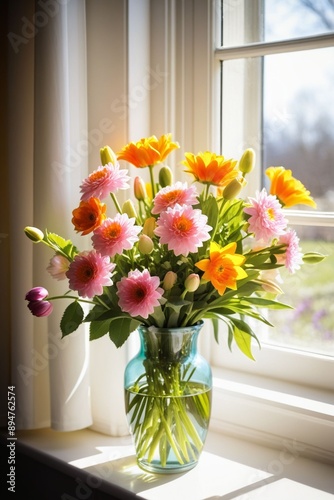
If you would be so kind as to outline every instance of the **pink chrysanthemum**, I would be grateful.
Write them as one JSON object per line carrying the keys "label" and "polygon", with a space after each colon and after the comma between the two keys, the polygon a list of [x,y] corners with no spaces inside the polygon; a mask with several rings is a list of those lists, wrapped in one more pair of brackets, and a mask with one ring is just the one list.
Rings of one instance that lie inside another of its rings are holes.
{"label": "pink chrysanthemum", "polygon": [[112,257],[116,254],[121,254],[125,250],[130,250],[138,239],[137,234],[143,229],[139,226],[135,226],[135,218],[129,218],[127,214],[117,214],[114,219],[107,218],[94,232],[92,239],[94,248],[103,256],[108,256]]}
{"label": "pink chrysanthemum", "polygon": [[187,183],[176,182],[174,185],[166,187],[160,190],[153,200],[154,206],[152,210],[152,214],[158,214],[165,210],[169,207],[174,207],[175,204],[192,206],[198,203],[196,187],[192,185],[188,188]]}
{"label": "pink chrysanthemum", "polygon": [[125,169],[120,169],[119,163],[114,164],[110,163],[104,166],[100,166],[85,179],[80,186],[81,196],[81,200],[86,201],[93,197],[101,199],[106,198],[111,193],[113,193],[119,189],[125,189],[129,188],[128,182],[131,178],[127,175],[128,171]]}
{"label": "pink chrysanthemum", "polygon": [[66,273],[69,268],[70,261],[64,256],[55,254],[50,260],[47,270],[51,276],[57,280],[62,280],[66,279]]}
{"label": "pink chrysanthemum", "polygon": [[115,264],[110,262],[109,258],[102,256],[94,251],[82,252],[76,256],[70,265],[66,275],[69,280],[69,285],[70,289],[77,291],[80,296],[91,298],[95,295],[101,295],[103,292],[103,286],[113,285],[110,274],[115,268]]}
{"label": "pink chrysanthemum", "polygon": [[282,208],[278,200],[275,196],[266,194],[267,193],[264,187],[261,192],[256,191],[256,198],[249,198],[251,206],[244,209],[245,213],[252,216],[248,219],[249,227],[249,232],[254,234],[255,238],[258,240],[263,240],[267,242],[271,241],[274,237],[284,234],[288,222],[285,218]]}
{"label": "pink chrysanthemum", "polygon": [[154,232],[160,239],[160,244],[167,244],[169,250],[173,250],[176,256],[181,254],[186,256],[191,252],[196,252],[199,247],[203,246],[203,242],[210,239],[209,231],[213,228],[206,224],[207,220],[207,216],[203,214],[200,209],[194,209],[190,206],[176,204],[173,208],[169,208],[164,212],[162,212],[157,222],[157,227]]}
{"label": "pink chrysanthemum", "polygon": [[141,271],[137,270],[130,271],[127,277],[123,277],[117,284],[119,300],[119,305],[123,312],[128,312],[132,317],[140,316],[145,319],[154,312],[154,308],[159,305],[159,299],[162,297],[164,290],[159,287],[160,281],[159,277],[155,276],[151,276],[148,270]]}
{"label": "pink chrysanthemum", "polygon": [[303,255],[299,246],[299,239],[295,231],[290,229],[285,234],[281,235],[279,239],[278,244],[286,244],[287,246],[285,254],[280,254],[276,256],[279,263],[284,264],[287,269],[293,274],[296,270],[300,269],[300,267],[303,262]]}

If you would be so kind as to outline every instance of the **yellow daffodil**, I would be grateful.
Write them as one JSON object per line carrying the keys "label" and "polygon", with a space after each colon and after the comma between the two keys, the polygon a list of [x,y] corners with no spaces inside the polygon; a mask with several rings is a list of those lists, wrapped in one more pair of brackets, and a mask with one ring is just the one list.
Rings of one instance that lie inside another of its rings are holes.
{"label": "yellow daffodil", "polygon": [[245,257],[239,254],[235,254],[237,243],[231,243],[222,248],[216,242],[211,242],[210,247],[210,258],[199,261],[195,266],[204,271],[203,279],[211,282],[221,296],[223,294],[227,287],[235,290],[237,287],[236,281],[247,277],[247,273],[241,267],[245,261]]}
{"label": "yellow daffodil", "polygon": [[283,166],[273,167],[273,166],[266,169],[266,174],[269,178],[271,182],[270,190],[270,194],[276,195],[282,205],[286,208],[288,208],[298,204],[308,205],[316,209],[316,204],[314,200],[310,195],[310,193],[301,182],[293,177],[291,170],[286,170]]}

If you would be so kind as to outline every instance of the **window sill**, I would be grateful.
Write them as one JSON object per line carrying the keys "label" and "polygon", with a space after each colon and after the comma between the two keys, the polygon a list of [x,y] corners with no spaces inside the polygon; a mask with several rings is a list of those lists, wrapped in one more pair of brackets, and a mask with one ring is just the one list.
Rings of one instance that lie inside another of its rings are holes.
{"label": "window sill", "polygon": [[[246,494],[248,499],[257,498],[265,490],[265,497],[274,500],[283,498],[302,498],[306,500],[333,500],[332,466],[308,459],[300,455],[293,442],[282,442],[279,450],[263,446],[210,430],[203,454],[197,467],[187,473],[167,476],[144,473],[136,464],[130,436],[119,438],[107,436],[87,429],[74,432],[62,432],[45,429],[43,430],[17,431],[16,454],[26,457],[26,463],[34,463],[29,485],[24,481],[24,490],[42,482],[49,485],[48,499],[59,498],[66,500],[77,498],[101,498],[130,499],[135,498],[167,500],[183,500],[187,491],[187,497],[193,500],[240,499]],[[38,467],[46,467],[58,476],[56,482],[51,479],[47,481]],[[20,477],[24,472],[18,459],[16,481],[20,485]],[[62,485],[61,478],[66,476],[72,480]],[[29,489],[31,494],[35,490]]]}
{"label": "window sill", "polygon": [[334,418],[333,391],[314,389],[304,386],[267,378],[262,376],[222,369],[214,367],[213,371],[214,379],[214,395],[211,428],[219,432],[226,432],[235,437],[248,440],[279,449],[285,441],[292,443],[300,455],[313,459],[334,464],[334,447],[332,441],[329,437],[334,434]]}

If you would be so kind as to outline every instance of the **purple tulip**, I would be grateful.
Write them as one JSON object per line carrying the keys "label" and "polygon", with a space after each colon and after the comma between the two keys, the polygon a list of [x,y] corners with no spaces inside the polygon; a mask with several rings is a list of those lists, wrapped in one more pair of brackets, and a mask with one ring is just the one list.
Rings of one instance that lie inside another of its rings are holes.
{"label": "purple tulip", "polygon": [[42,300],[32,300],[27,305],[32,314],[37,317],[41,317],[50,315],[52,313],[53,307],[52,303],[48,301]]}
{"label": "purple tulip", "polygon": [[34,287],[26,294],[25,299],[29,301],[40,301],[44,299],[48,295],[48,291],[45,288],[41,287]]}

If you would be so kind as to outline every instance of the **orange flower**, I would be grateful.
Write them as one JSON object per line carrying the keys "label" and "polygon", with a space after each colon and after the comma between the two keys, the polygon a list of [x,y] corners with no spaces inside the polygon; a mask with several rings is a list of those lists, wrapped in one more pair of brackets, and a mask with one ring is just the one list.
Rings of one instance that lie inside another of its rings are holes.
{"label": "orange flower", "polygon": [[100,202],[99,198],[92,197],[87,201],[81,201],[79,207],[72,211],[73,218],[71,219],[77,233],[82,231],[82,235],[85,235],[91,232],[95,229],[100,226],[103,221],[106,217],[106,205]]}
{"label": "orange flower", "polygon": [[236,178],[238,174],[238,170],[235,168],[238,162],[232,159],[226,160],[224,156],[217,155],[208,151],[204,152],[199,152],[197,156],[191,153],[185,153],[186,160],[182,162],[188,168],[185,171],[193,175],[198,182],[215,185],[221,187],[225,187],[232,179]]}
{"label": "orange flower", "polygon": [[227,287],[235,290],[237,287],[236,281],[247,277],[247,273],[240,267],[245,261],[245,257],[239,254],[235,254],[236,247],[236,243],[231,243],[222,248],[216,242],[211,242],[210,247],[210,258],[199,261],[196,266],[204,272],[203,279],[211,282],[213,286],[217,289],[220,295],[223,295]]}
{"label": "orange flower", "polygon": [[175,149],[179,148],[179,143],[171,141],[171,134],[164,134],[158,139],[154,135],[148,138],[144,138],[136,143],[131,142],[122,149],[117,155],[118,160],[125,160],[139,168],[150,166],[163,162],[170,153]]}
{"label": "orange flower", "polygon": [[287,208],[299,204],[308,205],[316,209],[316,203],[310,195],[310,193],[301,182],[293,177],[291,170],[286,170],[283,166],[271,167],[267,168],[266,173],[270,180],[271,181],[270,194],[276,195],[282,205]]}

